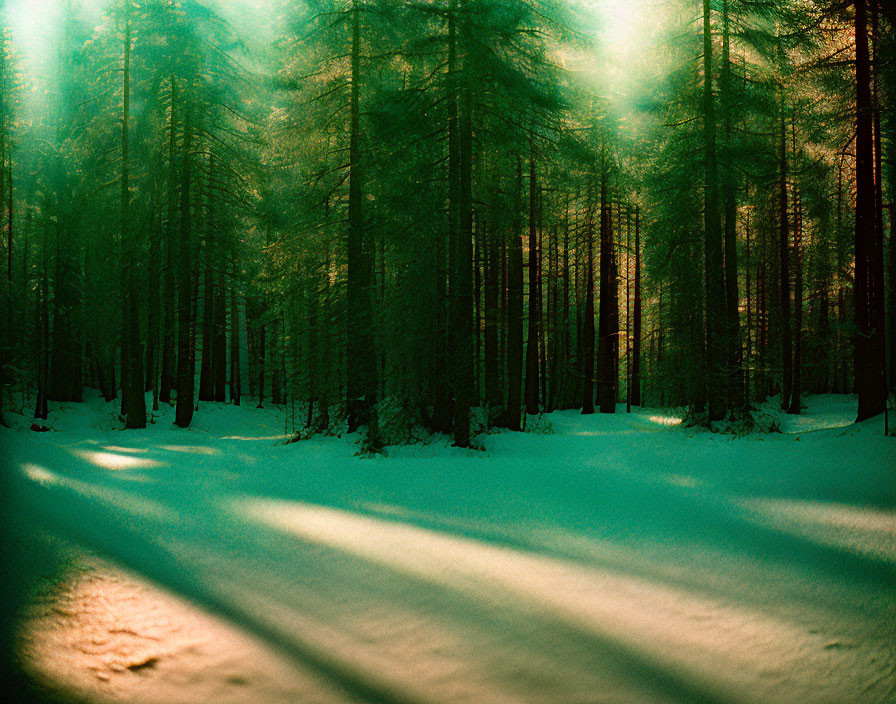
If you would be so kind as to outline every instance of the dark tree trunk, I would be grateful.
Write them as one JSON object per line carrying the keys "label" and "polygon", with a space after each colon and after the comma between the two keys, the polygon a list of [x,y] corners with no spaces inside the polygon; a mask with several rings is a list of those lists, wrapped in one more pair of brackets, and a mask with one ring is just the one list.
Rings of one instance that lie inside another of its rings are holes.
{"label": "dark tree trunk", "polygon": [[638,205],[635,212],[635,241],[634,250],[635,260],[633,318],[633,352],[631,383],[632,388],[631,399],[632,406],[642,406],[641,358],[642,336],[642,308],[641,285],[640,209]]}
{"label": "dark tree trunk", "polygon": [[857,2],[855,16],[857,113],[856,158],[855,274],[854,302],[857,330],[854,338],[856,385],[859,401],[857,421],[864,420],[885,411],[885,387],[883,247],[876,231],[874,165],[870,76],[870,63],[865,2]]}
{"label": "dark tree trunk", "polygon": [[433,429],[438,432],[450,433],[452,421],[448,349],[449,342],[448,319],[448,308],[450,304],[448,292],[448,273],[446,269],[447,257],[445,250],[445,238],[440,235],[434,248],[435,264],[435,299],[436,303],[435,338],[432,363]]}
{"label": "dark tree trunk", "polygon": [[230,399],[232,404],[240,406],[241,392],[240,347],[240,327],[239,298],[237,290],[237,277],[238,265],[234,254],[231,265],[230,298]]}
{"label": "dark tree trunk", "polygon": [[271,378],[271,401],[273,405],[278,406],[284,404],[282,376],[281,372],[283,359],[281,341],[282,343],[282,327],[281,320],[275,317],[270,326],[268,345],[268,355],[270,360]]}
{"label": "dark tree trunk", "polygon": [[472,247],[473,225],[472,180],[472,101],[469,72],[470,68],[470,20],[465,16],[462,27],[463,64],[459,106],[460,110],[459,123],[459,224],[457,248],[456,343],[455,349],[457,368],[455,395],[454,433],[455,445],[468,448],[470,442],[470,409],[474,378],[473,369],[473,323],[472,274],[473,254]]}
{"label": "dark tree trunk", "polygon": [[794,309],[795,313],[794,330],[793,372],[791,398],[788,410],[789,414],[799,415],[801,403],[802,347],[802,319],[803,297],[802,260],[801,246],[802,224],[801,202],[799,193],[794,193],[794,236],[793,253],[794,275]]}
{"label": "dark tree trunk", "polygon": [[160,332],[160,284],[161,232],[155,212],[150,212],[152,230],[150,234],[148,300],[149,306],[147,324],[147,340],[145,364],[145,378],[144,391],[153,391],[154,406],[153,410],[157,410],[158,392],[158,344]]}
{"label": "dark tree trunk", "polygon": [[176,256],[175,227],[177,187],[176,136],[176,114],[177,92],[176,83],[172,75],[170,88],[171,94],[168,155],[169,161],[168,204],[167,221],[165,231],[164,305],[164,324],[160,390],[159,397],[161,402],[171,403],[171,390],[176,386],[175,345],[175,262]]}
{"label": "dark tree trunk", "polygon": [[[0,222],[2,222],[3,209],[6,205],[7,233],[7,270],[4,342],[3,357],[0,361],[0,425],[7,425],[3,415],[4,393],[7,385],[12,398],[12,367],[14,346],[13,331],[15,327],[13,301],[14,296],[13,277],[14,211],[13,183],[12,150],[10,146],[8,158],[6,140],[7,120],[4,114],[0,119]],[[4,96],[0,91],[0,106],[4,101]],[[0,84],[5,79],[0,71]],[[0,51],[4,50],[3,42],[0,42]],[[5,70],[5,58],[0,60]],[[4,167],[7,178],[4,183]]]}
{"label": "dark tree trunk", "polygon": [[614,273],[613,239],[611,216],[611,204],[608,200],[606,181],[606,173],[603,173],[601,185],[600,220],[600,289],[598,339],[598,362],[599,366],[598,385],[598,394],[601,413],[614,413],[616,401],[616,364],[614,350],[616,342],[614,331],[614,319],[618,314],[617,297],[616,293],[617,283]]}
{"label": "dark tree trunk", "polygon": [[128,388],[126,400],[126,427],[130,429],[146,428],[146,413],[144,391],[143,352],[140,339],[138,285],[135,236],[130,230],[129,153],[130,74],[130,64],[131,44],[130,0],[126,0],[126,26],[124,47],[123,94],[123,114],[121,140],[122,172],[121,179],[121,202],[122,212],[121,235],[125,257],[123,264],[126,268],[127,286],[125,293],[127,305],[127,376]]}
{"label": "dark tree trunk", "polygon": [[[594,236],[593,209],[589,209],[588,218],[585,228],[585,238],[586,259],[584,270],[585,306],[580,335],[581,365],[584,384],[583,389],[582,414],[593,414],[595,397],[594,387],[595,343],[594,317],[595,313],[594,290]],[[601,294],[604,286],[603,268],[605,260],[603,256],[603,246],[605,211],[605,184],[602,179],[600,208],[601,226]],[[601,325],[603,325],[603,309],[604,299],[602,294],[601,299]]]}
{"label": "dark tree trunk", "polygon": [[749,409],[751,404],[751,389],[750,366],[753,362],[752,331],[752,307],[751,276],[751,228],[750,215],[748,211],[746,220],[745,235],[746,256],[745,267],[746,328],[745,343],[745,358],[746,362],[743,366],[744,376],[744,407]]}
{"label": "dark tree trunk", "polygon": [[37,394],[34,415],[35,419],[48,420],[48,370],[49,362],[48,358],[49,342],[49,312],[48,308],[49,290],[48,242],[47,231],[48,225],[43,225],[42,258],[42,270],[40,296],[39,317],[40,334],[38,342],[38,373]]}
{"label": "dark tree trunk", "polygon": [[729,1],[723,0],[723,49],[720,99],[723,107],[725,150],[724,213],[724,255],[728,354],[727,358],[728,396],[728,409],[741,409],[744,405],[744,399],[741,338],[739,314],[738,264],[736,235],[737,205],[735,177],[732,150],[733,111],[731,89]]}
{"label": "dark tree trunk", "polygon": [[715,107],[713,92],[713,53],[710,0],[703,0],[703,50],[704,89],[703,94],[705,183],[704,202],[704,232],[706,331],[706,361],[705,386],[710,421],[721,420],[726,415],[726,364],[727,348],[723,243],[718,191],[717,145]]}
{"label": "dark tree trunk", "polygon": [[265,391],[265,374],[267,363],[267,327],[263,322],[259,327],[257,333],[257,348],[256,369],[257,367],[258,408],[262,408],[263,406]]}
{"label": "dark tree trunk", "polygon": [[782,372],[781,395],[781,408],[786,410],[789,405],[792,388],[792,341],[791,318],[790,269],[790,227],[788,217],[787,154],[784,107],[782,95],[780,123],[780,154],[779,215],[780,237],[779,243],[780,263],[780,299],[782,336],[781,345]]}
{"label": "dark tree trunk", "polygon": [[575,385],[571,383],[571,342],[570,327],[571,323],[570,308],[570,265],[569,256],[570,240],[569,235],[570,227],[570,205],[567,197],[566,210],[566,216],[564,220],[564,233],[562,277],[563,282],[562,291],[562,342],[560,355],[562,368],[561,391],[561,398],[560,403],[564,409],[568,408],[575,402],[569,398],[570,390]]}
{"label": "dark tree trunk", "polygon": [[539,411],[539,362],[538,347],[540,320],[539,271],[539,256],[536,223],[536,171],[534,153],[534,148],[530,142],[529,187],[529,227],[528,288],[529,292],[528,325],[526,352],[525,403],[527,415],[536,415]]}
{"label": "dark tree trunk", "polygon": [[250,397],[256,397],[256,383],[257,375],[256,362],[258,353],[257,344],[256,319],[257,321],[256,305],[255,300],[248,298],[244,298],[245,306],[245,329],[247,340],[247,355],[248,377],[249,393]]}
{"label": "dark tree trunk", "polygon": [[[891,391],[896,391],[896,229],[894,229],[894,217],[896,217],[896,129],[891,130],[889,162],[890,166],[890,184],[889,197],[890,197],[888,226],[889,234],[889,260],[888,264],[889,274],[889,355],[889,383]],[[896,128],[896,117],[891,117],[892,125]]]}
{"label": "dark tree trunk", "polygon": [[361,162],[360,133],[360,21],[361,11],[356,0],[352,0],[352,17],[349,174],[347,305],[347,335],[348,373],[346,394],[349,433],[366,423],[370,426],[371,436],[376,434],[373,408],[376,402],[377,384],[376,357],[373,336],[372,294],[374,249],[371,245],[371,235],[367,230],[363,209],[363,178]]}
{"label": "dark tree trunk", "polygon": [[[521,431],[522,399],[523,336],[523,269],[521,223],[518,215],[514,220],[514,226],[510,234],[510,242],[508,262],[508,331],[507,340],[508,392],[506,426],[512,431]],[[522,203],[522,164],[518,158],[515,191],[515,208],[513,212],[518,213]]]}
{"label": "dark tree trunk", "polygon": [[227,372],[227,304],[224,280],[223,265],[224,257],[217,257],[213,291],[214,295],[213,342],[214,352],[213,356],[214,366],[214,401],[221,403],[226,402]]}
{"label": "dark tree trunk", "polygon": [[216,237],[214,233],[214,207],[212,201],[213,160],[210,155],[203,197],[205,234],[203,252],[201,257],[203,280],[202,351],[200,366],[199,401],[206,402],[214,400],[215,380],[215,354],[214,337],[215,299],[214,268],[216,264]]}
{"label": "dark tree trunk", "polygon": [[52,337],[47,340],[50,348],[48,399],[56,401],[81,401],[78,389],[81,370],[80,357],[80,342],[77,338],[73,323],[79,303],[79,286],[77,281],[76,264],[73,255],[74,248],[73,243],[69,242],[62,246],[61,223],[57,221],[55,228],[56,260],[56,274],[54,278],[54,290],[52,310]]}
{"label": "dark tree trunk", "polygon": [[[619,401],[620,339],[620,314],[618,253],[612,215],[612,201],[611,199],[610,212],[610,260],[611,272],[610,277],[611,283],[610,330],[611,366],[610,370],[611,388],[611,395],[613,407],[611,412],[615,412],[615,406]],[[617,222],[621,224],[621,210],[617,200]]]}
{"label": "dark tree trunk", "polygon": [[498,334],[500,322],[500,287],[499,269],[501,263],[499,234],[493,228],[485,234],[486,255],[485,260],[485,310],[484,333],[484,355],[485,397],[491,414],[500,409],[502,393],[500,365],[500,354]]}
{"label": "dark tree trunk", "polygon": [[191,228],[191,149],[192,129],[191,120],[188,110],[184,110],[184,114],[180,217],[180,234],[178,266],[178,331],[176,424],[183,429],[190,426],[194,410],[194,384],[195,360],[193,352],[194,341],[193,320],[193,254]]}

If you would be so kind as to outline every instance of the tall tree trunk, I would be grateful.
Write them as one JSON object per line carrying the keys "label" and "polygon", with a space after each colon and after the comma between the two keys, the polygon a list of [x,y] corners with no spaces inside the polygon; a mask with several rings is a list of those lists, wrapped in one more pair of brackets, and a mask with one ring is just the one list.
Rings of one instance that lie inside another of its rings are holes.
{"label": "tall tree trunk", "polygon": [[231,264],[230,299],[230,399],[232,404],[240,406],[241,390],[240,347],[240,327],[239,298],[237,290],[237,274],[238,268],[236,255],[234,253]]}
{"label": "tall tree trunk", "polygon": [[470,19],[464,16],[461,26],[461,41],[463,49],[463,62],[459,95],[459,207],[458,220],[459,224],[457,248],[456,345],[455,349],[457,368],[455,395],[454,444],[460,447],[468,447],[470,443],[470,409],[474,378],[473,369],[473,324],[472,275],[473,253],[472,248],[473,226],[472,177],[472,101],[470,81]]}
{"label": "tall tree trunk", "polygon": [[450,298],[448,291],[448,272],[446,268],[448,257],[445,247],[445,237],[437,235],[437,240],[433,253],[435,257],[435,297],[436,305],[435,338],[432,355],[432,365],[433,429],[438,432],[450,432],[452,423],[451,413],[449,341],[450,334],[448,328]]}
{"label": "tall tree trunk", "polygon": [[[894,264],[896,257],[894,252],[892,223],[894,214],[892,193],[896,183],[896,161],[890,160],[890,212],[889,277],[885,276],[883,212],[885,208],[883,194],[883,147],[881,117],[882,112],[880,83],[885,70],[883,65],[885,57],[880,52],[879,19],[879,9],[877,3],[872,3],[872,47],[875,66],[873,81],[873,99],[875,167],[876,184],[875,191],[875,220],[877,245],[881,252],[880,276],[883,288],[884,282],[889,281],[889,309],[882,298],[880,304],[885,313],[889,311],[882,338],[885,356],[884,363],[885,375],[888,362],[885,355],[889,354],[890,375],[885,387],[885,396],[892,389],[896,389],[896,380],[893,375],[896,371],[896,281],[894,281]],[[891,135],[888,152],[892,152],[896,143],[896,135],[891,131]],[[890,124],[896,124],[890,108],[888,118]],[[891,80],[887,88],[896,88],[896,82]],[[886,296],[882,287],[881,295]],[[888,327],[889,335],[885,334]],[[891,103],[893,97],[889,95]]]}
{"label": "tall tree trunk", "polygon": [[127,277],[127,288],[125,292],[127,303],[127,351],[128,387],[126,407],[126,427],[130,429],[146,428],[146,413],[144,391],[143,354],[140,341],[138,288],[136,272],[135,236],[130,232],[129,154],[130,74],[131,36],[131,0],[125,0],[126,22],[124,49],[123,94],[123,112],[121,142],[122,168],[121,181],[121,206],[122,210],[121,237],[126,257],[122,265],[126,267]]}
{"label": "tall tree trunk", "polygon": [[890,166],[889,177],[889,217],[888,221],[889,239],[889,318],[889,378],[890,390],[896,391],[896,229],[894,229],[894,217],[896,217],[896,117],[890,114],[890,132],[888,161]]}
{"label": "tall tree trunk", "polygon": [[[595,393],[594,389],[595,343],[594,319],[595,313],[594,290],[594,237],[593,208],[589,208],[588,218],[585,229],[586,243],[586,260],[584,270],[585,306],[580,335],[581,365],[584,383],[582,405],[582,414],[588,415],[594,413]],[[604,303],[603,290],[606,282],[603,269],[606,260],[603,256],[604,243],[605,203],[606,191],[604,177],[602,176],[600,201],[601,235],[600,247],[601,251],[601,314],[599,328],[603,333],[604,317],[603,307]],[[601,336],[601,347],[603,344],[603,337]]]}
{"label": "tall tree trunk", "polygon": [[258,408],[263,408],[265,389],[265,373],[267,365],[267,326],[263,321],[259,327],[257,333],[257,352],[256,369],[257,367]]}
{"label": "tall tree trunk", "polygon": [[282,338],[282,326],[280,316],[275,315],[270,325],[268,345],[271,374],[271,401],[273,405],[278,406],[283,404],[283,390],[281,370],[282,366],[282,350],[281,346]]}
{"label": "tall tree trunk", "polygon": [[[56,401],[81,401],[78,391],[78,381],[81,371],[80,365],[79,344],[74,328],[74,321],[79,304],[79,287],[77,279],[76,265],[73,254],[75,250],[72,242],[62,243],[62,233],[63,223],[57,220],[55,227],[56,271],[53,282],[54,294],[52,298],[52,336],[47,340],[50,345],[48,399]],[[64,220],[66,226],[70,225],[69,220],[61,214],[59,219]]]}
{"label": "tall tree trunk", "polygon": [[752,264],[751,255],[751,225],[750,214],[748,210],[746,218],[745,237],[746,254],[745,269],[746,325],[745,348],[745,358],[746,362],[743,366],[744,374],[744,408],[749,409],[751,404],[751,386],[750,369],[753,362],[752,329],[752,315],[751,268]]}
{"label": "tall tree trunk", "polygon": [[869,53],[866,10],[865,3],[860,1],[855,3],[856,91],[857,128],[856,146],[855,286],[854,293],[855,316],[857,328],[854,340],[855,354],[856,389],[859,399],[857,422],[884,412],[886,402],[885,393],[883,250],[881,241],[876,234],[874,165]]}
{"label": "tall tree trunk", "polygon": [[177,88],[175,78],[170,76],[170,107],[168,156],[169,160],[168,207],[165,235],[164,304],[164,336],[162,354],[160,392],[160,402],[171,403],[171,390],[176,386],[175,345],[175,264],[177,243],[175,241],[175,220],[177,209],[177,201],[176,120]]}
{"label": "tall tree trunk", "polygon": [[802,345],[802,328],[803,288],[801,243],[802,229],[801,199],[798,191],[794,196],[794,240],[793,249],[794,279],[794,308],[795,312],[794,331],[793,373],[791,399],[788,410],[789,414],[799,415],[801,403]]}
{"label": "tall tree trunk", "polygon": [[[615,406],[619,401],[620,335],[619,273],[617,239],[612,214],[612,206],[613,200],[611,196],[610,205],[610,272],[610,293],[611,297],[610,314],[610,343],[612,364],[611,369],[611,381],[613,410],[610,412],[615,412]],[[621,223],[621,207],[617,198],[616,223]]]}
{"label": "tall tree trunk", "polygon": [[792,352],[790,270],[790,230],[788,208],[787,163],[787,154],[784,103],[783,93],[781,99],[780,130],[780,151],[779,216],[780,236],[779,243],[780,263],[779,267],[780,281],[780,297],[782,337],[781,342],[782,375],[781,392],[781,409],[786,410],[789,405],[792,388]]}
{"label": "tall tree trunk", "polygon": [[601,413],[614,413],[616,402],[616,373],[614,347],[616,343],[614,332],[614,318],[619,312],[614,313],[614,308],[618,309],[615,291],[617,283],[614,273],[613,238],[611,214],[612,205],[608,198],[606,168],[603,169],[601,184],[600,215],[600,290],[598,336],[598,362],[599,366],[598,383],[598,394]]}
{"label": "tall tree trunk", "polygon": [[498,334],[500,323],[500,288],[499,268],[501,264],[499,233],[492,226],[485,236],[486,265],[485,274],[484,366],[486,402],[490,410],[490,416],[501,407],[501,387],[500,354]]}
{"label": "tall tree trunk", "polygon": [[223,258],[219,258],[215,281],[214,291],[215,292],[213,330],[214,360],[214,401],[221,403],[226,402],[227,370],[227,303],[225,291],[223,268]]}
{"label": "tall tree trunk", "polygon": [[571,323],[570,308],[570,263],[569,259],[570,239],[570,203],[567,195],[566,210],[566,215],[564,219],[564,232],[562,278],[562,339],[560,356],[562,368],[562,393],[560,403],[564,409],[568,408],[575,402],[569,398],[570,388],[574,386],[571,382],[571,340],[570,327]]}
{"label": "tall tree trunk", "polygon": [[641,228],[640,213],[640,206],[636,206],[635,215],[635,243],[634,248],[635,260],[633,313],[634,317],[633,352],[631,383],[632,387],[631,402],[634,406],[642,406],[641,356],[642,340],[642,310],[641,277],[641,256],[640,233]]}
{"label": "tall tree trunk", "polygon": [[539,279],[539,256],[536,223],[536,187],[536,171],[533,145],[530,140],[529,186],[529,255],[528,259],[529,285],[528,327],[526,353],[525,403],[527,415],[536,415],[539,411],[539,366],[538,347],[540,320]]}
{"label": "tall tree trunk", "polygon": [[726,414],[726,359],[727,347],[724,271],[722,232],[718,190],[717,139],[716,130],[715,103],[713,92],[713,47],[711,31],[711,0],[703,0],[703,55],[704,89],[703,93],[705,185],[704,200],[704,234],[706,329],[706,364],[705,385],[710,421],[721,420]]}
{"label": "tall tree trunk", "polygon": [[39,318],[40,334],[38,344],[38,385],[34,415],[34,419],[47,420],[48,416],[48,380],[49,322],[49,313],[48,304],[49,294],[48,249],[49,245],[47,234],[48,225],[44,224],[43,231],[41,273]]}
{"label": "tall tree trunk", "polygon": [[150,269],[149,280],[149,312],[147,324],[147,344],[145,365],[146,379],[144,390],[152,392],[153,405],[152,410],[157,412],[159,400],[159,357],[158,353],[160,330],[160,298],[161,218],[155,215],[155,203],[150,216],[152,223],[149,264]]}
{"label": "tall tree trunk", "polygon": [[350,125],[349,169],[347,318],[348,324],[347,336],[348,374],[346,393],[349,431],[354,432],[361,425],[367,423],[372,437],[376,435],[374,408],[377,390],[377,369],[372,327],[373,323],[372,296],[374,248],[370,245],[371,235],[367,230],[363,209],[363,179],[360,142],[360,56],[361,46],[360,23],[361,9],[357,0],[353,0],[351,9],[352,15]]}
{"label": "tall tree trunk", "polygon": [[739,314],[738,265],[736,232],[737,206],[735,175],[732,153],[733,108],[732,103],[730,44],[729,0],[723,0],[723,34],[722,71],[720,85],[720,100],[723,110],[725,149],[725,176],[723,189],[724,209],[724,253],[728,355],[727,359],[728,397],[728,408],[739,409],[744,406],[744,399],[741,338]]}
{"label": "tall tree trunk", "polygon": [[184,429],[190,425],[194,410],[194,375],[195,371],[193,319],[193,255],[191,227],[191,174],[192,158],[191,153],[192,125],[188,106],[184,105],[184,114],[180,217],[180,240],[178,264],[178,330],[176,424]]}
{"label": "tall tree trunk", "polygon": [[448,241],[446,333],[446,350],[448,365],[448,397],[450,401],[450,413],[448,427],[453,430],[456,417],[456,394],[459,376],[458,325],[458,245],[460,234],[460,156],[458,75],[460,71],[458,56],[457,22],[458,0],[450,0],[448,19],[448,57],[446,81],[447,98],[448,158],[448,198],[447,209]]}
{"label": "tall tree trunk", "polygon": [[[557,290],[559,266],[559,257],[558,234],[556,225],[552,225],[546,233],[542,230],[540,245],[544,256],[542,266],[543,273],[542,290],[544,301],[542,332],[542,395],[545,412],[552,413],[557,402],[558,378],[557,362],[558,358],[557,349],[559,338],[557,326],[558,312]],[[542,202],[540,214],[544,206]],[[540,227],[542,221],[540,215]]]}
{"label": "tall tree trunk", "polygon": [[202,225],[205,233],[201,261],[203,279],[202,352],[200,364],[199,401],[206,402],[214,400],[215,351],[213,333],[215,313],[214,268],[216,264],[216,235],[214,231],[214,206],[212,200],[213,158],[209,155],[204,191],[202,195],[204,214]]}
{"label": "tall tree trunk", "polygon": [[507,428],[513,431],[521,431],[522,399],[523,336],[523,271],[521,223],[518,213],[522,203],[522,163],[518,156],[515,190],[514,207],[515,215],[510,240],[508,263],[508,314],[507,363],[508,393],[506,423]]}
{"label": "tall tree trunk", "polygon": [[153,391],[153,398],[157,400],[158,396],[158,344],[160,332],[160,287],[161,229],[154,211],[156,207],[154,201],[150,214],[151,223],[149,261],[148,301],[149,306],[147,322],[147,341],[145,365],[145,378],[144,391]]}
{"label": "tall tree trunk", "polygon": [[626,412],[630,414],[632,405],[631,382],[631,348],[632,344],[631,317],[631,210],[629,206],[626,211],[626,239],[625,262],[625,288],[626,310],[625,322],[626,340],[625,350],[626,402]]}
{"label": "tall tree trunk", "polygon": [[[0,425],[6,425],[3,410],[5,388],[9,387],[10,399],[12,395],[12,368],[14,347],[13,332],[15,327],[13,300],[14,296],[13,277],[14,213],[12,147],[7,143],[6,134],[8,118],[5,114],[0,117],[0,222],[2,222],[4,205],[6,206],[7,234],[7,270],[4,342],[3,357],[0,361]],[[0,65],[4,71],[0,71],[0,87],[6,82],[4,74],[6,64],[5,57],[0,57]],[[5,97],[0,89],[0,109],[5,109]],[[5,52],[5,42],[0,41],[0,52]],[[6,161],[5,173],[8,178],[4,179],[4,161]]]}

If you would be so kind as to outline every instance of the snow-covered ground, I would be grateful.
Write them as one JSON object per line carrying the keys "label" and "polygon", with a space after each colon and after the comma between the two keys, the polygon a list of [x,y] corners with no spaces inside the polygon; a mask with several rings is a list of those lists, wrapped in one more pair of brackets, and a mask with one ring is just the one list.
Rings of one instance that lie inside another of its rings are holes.
{"label": "snow-covered ground", "polygon": [[7,518],[62,558],[54,574],[31,591],[19,643],[28,670],[50,687],[80,701],[195,702],[528,702],[537,703],[752,702],[896,702],[896,439],[882,437],[882,418],[854,426],[855,398],[809,397],[805,416],[783,418],[783,433],[735,437],[686,428],[669,412],[645,409],[611,416],[553,413],[538,424],[540,432],[484,436],[484,451],[452,449],[446,440],[391,449],[387,457],[359,458],[356,435],[283,444],[284,415],[276,410],[203,404],[190,430],[174,429],[169,408],[146,431],[120,431],[113,406],[98,399],[53,410],[50,433],[28,432],[29,418],[1,434]]}

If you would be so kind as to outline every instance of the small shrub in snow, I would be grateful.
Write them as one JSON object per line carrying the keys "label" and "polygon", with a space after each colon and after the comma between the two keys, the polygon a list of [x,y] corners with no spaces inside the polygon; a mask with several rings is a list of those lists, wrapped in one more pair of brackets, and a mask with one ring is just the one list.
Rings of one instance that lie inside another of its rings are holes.
{"label": "small shrub in snow", "polygon": [[529,433],[537,434],[550,435],[554,435],[554,429],[553,425],[542,413],[537,416],[527,416],[525,431]]}
{"label": "small shrub in snow", "polygon": [[711,429],[708,412],[704,411],[696,411],[693,407],[689,407],[684,416],[682,425],[686,428],[692,428],[696,427],[708,429]]}

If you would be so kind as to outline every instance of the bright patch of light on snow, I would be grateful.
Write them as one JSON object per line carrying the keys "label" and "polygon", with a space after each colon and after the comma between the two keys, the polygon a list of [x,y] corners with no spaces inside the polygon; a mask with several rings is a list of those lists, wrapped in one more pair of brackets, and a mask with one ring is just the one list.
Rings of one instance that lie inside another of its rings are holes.
{"label": "bright patch of light on snow", "polygon": [[110,445],[106,445],[101,448],[107,452],[122,453],[146,454],[148,450],[144,448],[132,448]]}
{"label": "bright patch of light on snow", "polygon": [[[162,590],[151,583],[90,559],[84,572],[62,581],[28,607],[27,617],[18,634],[30,673],[38,680],[52,683],[80,701],[127,701],[136,704],[154,704],[191,701],[225,701],[233,704],[337,701],[335,697],[325,698],[326,684],[298,670],[274,652],[243,633],[238,628],[204,612],[188,602]],[[102,696],[89,695],[100,690]]]}
{"label": "bright patch of light on snow", "polygon": [[674,486],[686,488],[696,488],[704,484],[700,480],[694,477],[675,474],[664,476],[664,481],[668,484]]}
{"label": "bright patch of light on snow", "polygon": [[228,436],[224,436],[220,439],[225,440],[252,441],[271,440],[285,440],[291,436],[280,434],[282,435],[260,436],[240,436],[234,435]]}
{"label": "bright patch of light on snow", "polygon": [[26,464],[22,466],[23,473],[31,479],[45,485],[52,484],[58,484],[60,480],[59,476],[52,472],[34,464]]}
{"label": "bright patch of light on snow", "polygon": [[153,460],[108,452],[78,451],[76,453],[93,464],[112,471],[160,466],[159,462]]}
{"label": "bright patch of light on snow", "polygon": [[[139,496],[129,492],[96,484],[76,478],[55,473],[35,464],[26,463],[21,466],[23,472],[28,478],[45,486],[60,486],[74,491],[86,497],[91,497],[104,503],[134,514],[162,521],[177,521],[177,514],[161,504],[151,499]],[[152,464],[159,465],[160,463],[152,462]],[[90,453],[78,453],[85,455]]]}
{"label": "bright patch of light on snow", "polygon": [[211,455],[219,454],[221,449],[205,446],[166,445],[161,445],[159,449],[171,452],[175,452],[192,454]]}
{"label": "bright patch of light on snow", "polygon": [[843,504],[775,499],[749,499],[737,501],[757,523],[774,526],[779,529],[817,542],[896,563],[896,511],[861,507]]}
{"label": "bright patch of light on snow", "polygon": [[650,422],[661,425],[671,426],[680,425],[682,422],[682,418],[674,416],[653,415],[649,417]]}
{"label": "bright patch of light on snow", "polygon": [[557,618],[656,657],[670,660],[669,666],[696,675],[708,660],[712,663],[731,686],[748,671],[759,670],[771,659],[794,667],[806,654],[806,633],[798,626],[758,611],[704,597],[679,588],[606,569],[589,568],[574,563],[395,522],[300,502],[254,499],[237,500],[232,506],[240,515],[307,541],[335,549],[439,585],[446,585],[478,597],[493,597],[501,591],[532,607],[550,611]]}

